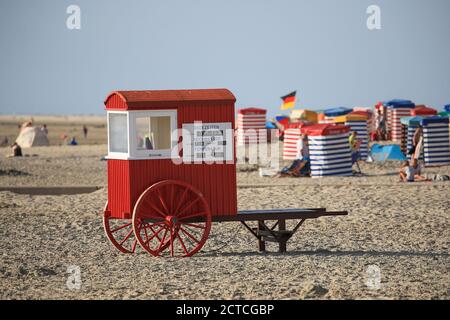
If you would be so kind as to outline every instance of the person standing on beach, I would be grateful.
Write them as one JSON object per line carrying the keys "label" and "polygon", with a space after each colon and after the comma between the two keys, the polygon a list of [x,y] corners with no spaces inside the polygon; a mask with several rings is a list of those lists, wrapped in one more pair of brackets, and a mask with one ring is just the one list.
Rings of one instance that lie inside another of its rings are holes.
{"label": "person standing on beach", "polygon": [[360,148],[361,142],[357,137],[357,132],[353,131],[349,137],[349,143],[351,152],[351,156],[352,166],[356,164],[358,169],[355,173],[361,174],[361,170],[358,163],[358,159],[359,161],[361,156],[360,153]]}
{"label": "person standing on beach", "polygon": [[360,142],[357,138],[357,132],[355,131],[353,131],[349,137],[349,143],[352,155],[353,164],[359,157],[359,152]]}
{"label": "person standing on beach", "polygon": [[386,118],[384,114],[381,110],[378,110],[377,125],[378,140],[384,141],[382,140],[387,140],[386,133]]}
{"label": "person standing on beach", "polygon": [[88,131],[88,129],[86,125],[83,125],[83,130],[84,138],[87,139]]}
{"label": "person standing on beach", "polygon": [[388,140],[387,139],[386,121],[386,120],[384,115],[382,115],[381,118],[380,122],[381,134],[381,139],[384,141]]}
{"label": "person standing on beach", "polygon": [[43,124],[42,128],[41,126],[41,131],[42,131],[47,135],[48,135],[48,131],[47,126],[46,124]]}
{"label": "person standing on beach", "polygon": [[375,141],[380,141],[381,139],[381,112],[379,109],[375,112],[377,112],[376,116],[375,127],[375,139],[372,140]]}

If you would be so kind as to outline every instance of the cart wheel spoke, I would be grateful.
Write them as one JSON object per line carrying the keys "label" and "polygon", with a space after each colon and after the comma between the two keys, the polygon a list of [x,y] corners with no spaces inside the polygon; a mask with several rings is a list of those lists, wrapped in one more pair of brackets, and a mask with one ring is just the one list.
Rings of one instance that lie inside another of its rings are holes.
{"label": "cart wheel spoke", "polygon": [[160,189],[157,189],[157,192],[158,198],[164,209],[166,213],[166,215],[170,214],[170,212],[161,194]]}
{"label": "cart wheel spoke", "polygon": [[166,229],[163,227],[162,227],[151,236],[147,239],[146,238],[145,244],[147,244],[152,240],[155,238],[157,238],[160,243],[162,241],[161,238],[158,237],[158,234],[162,231]]}
{"label": "cart wheel spoke", "polygon": [[[159,230],[158,232],[155,232],[155,228],[154,230],[153,227],[149,225],[148,228],[152,231],[154,236],[159,240],[161,240],[158,235],[159,234]],[[161,227],[160,231],[162,229]]]}
{"label": "cart wheel spoke", "polygon": [[112,245],[120,251],[124,253],[135,253],[137,241],[133,235],[133,226],[129,219],[118,219],[112,218],[107,210],[108,206],[106,203],[105,207],[103,219],[103,225],[105,233]]}
{"label": "cart wheel spoke", "polygon": [[[146,240],[147,242],[148,240],[148,234],[147,230],[148,226],[149,225],[145,224],[143,229],[145,234]],[[141,225],[142,227],[142,224]]]}
{"label": "cart wheel spoke", "polygon": [[172,184],[171,186],[170,195],[170,203],[169,201],[170,207],[170,211],[171,209],[170,213],[174,214],[174,197],[175,189],[175,185]]}
{"label": "cart wheel spoke", "polygon": [[130,230],[128,234],[126,236],[119,244],[121,245],[130,238],[133,233],[133,230]]}
{"label": "cart wheel spoke", "polygon": [[193,241],[198,244],[200,241],[198,240],[190,233],[185,229],[182,227],[180,227],[180,230],[185,234]]}
{"label": "cart wheel spoke", "polygon": [[130,223],[125,224],[112,230],[111,229],[111,233],[114,233],[118,231],[123,229],[124,228],[128,227],[128,226],[132,225],[131,221]]}
{"label": "cart wheel spoke", "polygon": [[186,225],[182,225],[184,226],[184,230],[190,233],[193,237],[197,239],[197,236],[201,237],[203,230],[198,228],[192,228]]}
{"label": "cart wheel spoke", "polygon": [[166,222],[164,221],[159,221],[159,222],[145,222],[145,225],[144,226],[148,229],[149,229],[150,223],[151,223],[151,226],[154,227],[166,224]]}
{"label": "cart wheel spoke", "polygon": [[179,217],[177,218],[181,221],[195,217],[202,216],[206,215],[205,214],[205,212],[196,212],[198,213],[187,214]]}
{"label": "cart wheel spoke", "polygon": [[181,214],[185,212],[189,209],[201,199],[198,196],[197,198],[190,202],[188,206],[184,207],[183,209],[179,211],[178,215],[181,216],[183,215]]}
{"label": "cart wheel spoke", "polygon": [[[208,237],[211,226],[211,214],[209,206],[202,194],[192,186],[184,182],[172,180],[166,180],[154,184],[147,189],[139,198],[136,203],[133,214],[133,229],[137,241],[143,249],[154,256],[160,256],[160,255],[177,257],[184,256],[191,256],[197,252],[202,248]],[[150,220],[147,212],[155,212],[159,217],[152,216]],[[139,227],[139,221],[144,221],[143,225]],[[187,219],[195,218],[195,223]],[[165,221],[159,221],[162,217]]]}
{"label": "cart wheel spoke", "polygon": [[177,231],[176,237],[177,237],[179,242],[182,247],[185,254],[187,255],[188,253],[188,251],[184,243],[184,242],[178,232]]}
{"label": "cart wheel spoke", "polygon": [[150,237],[146,243],[147,243],[155,238],[159,241],[161,241],[161,237],[160,239],[159,235],[161,232],[161,231],[165,230],[165,226],[158,226],[161,228],[156,231],[153,230],[155,229],[152,229],[153,235],[151,236]]}
{"label": "cart wheel spoke", "polygon": [[166,227],[165,229],[165,233],[164,231],[163,239],[161,240],[157,249],[157,254],[158,256],[161,250],[164,246],[164,244],[166,237],[168,229]]}
{"label": "cart wheel spoke", "polygon": [[151,208],[152,209],[157,213],[159,217],[164,219],[166,216],[166,214],[164,213],[154,205],[151,201],[147,201],[147,203]]}
{"label": "cart wheel spoke", "polygon": [[195,228],[204,229],[207,227],[203,225],[194,224],[190,223],[180,222],[181,224],[191,227]]}
{"label": "cart wheel spoke", "polygon": [[174,255],[174,238],[173,240],[174,233],[173,226],[170,230],[170,253],[173,258]]}
{"label": "cart wheel spoke", "polygon": [[181,205],[184,204],[184,200],[186,195],[188,191],[187,187],[186,189],[183,190],[183,193],[179,200],[177,205],[174,211],[175,215],[178,212]]}

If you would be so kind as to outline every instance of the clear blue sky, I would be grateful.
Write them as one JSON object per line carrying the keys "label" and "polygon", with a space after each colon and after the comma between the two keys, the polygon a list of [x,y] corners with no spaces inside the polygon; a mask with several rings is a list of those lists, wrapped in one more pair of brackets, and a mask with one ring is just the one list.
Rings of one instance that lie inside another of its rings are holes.
{"label": "clear blue sky", "polygon": [[[271,115],[279,112],[280,96],[298,90],[298,107],[316,109],[332,106],[372,106],[376,101],[397,98],[406,98],[438,108],[450,102],[450,0],[317,0],[313,1],[285,0],[186,0],[182,1],[106,0],[42,0],[38,1],[0,0],[0,113],[45,114],[102,114],[103,100],[110,91],[117,89],[165,89],[227,87],[237,96],[237,107],[257,106],[268,108]],[[382,30],[369,31],[366,26],[366,8],[372,4],[381,6]],[[66,9],[71,3],[81,6],[81,30],[67,30],[66,25]]]}

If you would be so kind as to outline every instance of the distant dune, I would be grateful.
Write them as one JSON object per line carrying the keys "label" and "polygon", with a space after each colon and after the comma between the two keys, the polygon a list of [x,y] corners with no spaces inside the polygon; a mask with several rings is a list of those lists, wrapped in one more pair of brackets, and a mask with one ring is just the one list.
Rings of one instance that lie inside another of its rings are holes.
{"label": "distant dune", "polygon": [[[51,145],[59,145],[63,143],[61,136],[65,134],[71,138],[75,136],[80,144],[104,144],[107,142],[106,129],[106,116],[82,115],[9,115],[0,115],[0,144],[6,136],[10,144],[15,140],[19,133],[19,125],[26,121],[33,119],[34,124],[39,127],[46,123],[49,133],[48,135]],[[84,124],[88,127],[88,134],[87,139],[84,139],[83,130],[82,130]]]}

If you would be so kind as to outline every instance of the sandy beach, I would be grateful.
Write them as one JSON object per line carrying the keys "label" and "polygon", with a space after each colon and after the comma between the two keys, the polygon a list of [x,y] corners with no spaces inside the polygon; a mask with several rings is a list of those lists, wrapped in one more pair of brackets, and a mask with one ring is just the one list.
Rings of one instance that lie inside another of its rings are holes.
{"label": "sandy beach", "polygon": [[[450,299],[450,237],[449,228],[450,184],[443,182],[403,184],[398,182],[397,163],[363,164],[361,169],[367,174],[359,177],[313,179],[309,178],[263,178],[243,165],[238,167],[238,202],[240,210],[255,209],[310,207],[325,207],[330,210],[349,210],[348,216],[308,220],[288,244],[288,254],[279,254],[274,244],[268,244],[268,253],[258,253],[256,239],[239,223],[213,224],[211,236],[202,251],[190,259],[155,258],[140,250],[135,254],[122,254],[110,245],[103,232],[101,211],[106,199],[106,162],[100,160],[107,150],[105,145],[39,147],[23,150],[29,157],[6,159],[7,148],[0,149],[0,180],[1,248],[0,277],[1,299],[115,299],[122,298],[145,299],[400,299]],[[92,193],[69,195],[40,195],[18,194],[7,190],[19,186],[47,187],[68,186],[95,186],[100,188]],[[81,273],[81,289],[68,289],[69,266],[79,266]],[[375,287],[366,285],[374,265],[380,272],[380,285]],[[425,171],[449,173],[450,166]]]}

